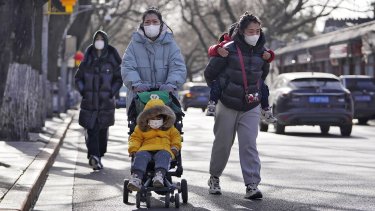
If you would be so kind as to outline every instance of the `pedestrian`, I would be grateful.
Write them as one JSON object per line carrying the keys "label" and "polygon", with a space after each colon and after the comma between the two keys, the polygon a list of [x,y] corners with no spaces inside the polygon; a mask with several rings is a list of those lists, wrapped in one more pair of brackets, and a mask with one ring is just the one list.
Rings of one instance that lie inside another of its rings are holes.
{"label": "pedestrian", "polygon": [[130,158],[134,156],[134,161],[132,165],[132,178],[129,180],[128,189],[134,191],[138,191],[141,189],[143,176],[145,175],[148,163],[153,159],[155,163],[155,175],[153,178],[153,187],[164,187],[164,180],[166,173],[169,169],[169,165],[172,158],[173,160],[177,155],[181,148],[181,136],[178,130],[174,126],[175,118],[175,113],[159,99],[150,99],[147,103],[143,111],[139,115],[137,119],[137,125],[129,140],[129,146],[128,150]]}
{"label": "pedestrian", "polygon": [[120,69],[121,59],[116,49],[108,43],[108,37],[105,32],[98,30],[93,37],[93,42],[86,50],[83,62],[80,65],[75,75],[75,84],[82,97],[81,108],[79,116],[79,124],[86,129],[86,144],[88,151],[87,157],[89,160],[89,165],[95,170],[99,170],[103,168],[101,159],[107,151],[108,133],[109,126],[114,125],[115,103],[115,96],[123,84]]}
{"label": "pedestrian", "polygon": [[[262,58],[267,62],[263,64],[262,69],[263,72],[260,83],[261,89],[260,88],[261,96],[261,101],[260,99],[261,107],[261,119],[266,122],[270,124],[274,123],[278,120],[273,116],[271,108],[269,105],[268,96],[269,98],[269,91],[268,87],[265,83],[265,80],[269,72],[270,66],[269,62],[270,64],[275,57],[274,51],[267,49],[262,53]],[[224,57],[228,56],[229,52],[223,48],[225,44],[231,41],[231,38],[236,27],[238,23],[235,23],[230,26],[228,33],[224,33],[220,36],[218,40],[218,44],[210,46],[208,50],[208,54],[210,57],[215,56],[220,56]],[[210,99],[208,103],[207,109],[206,116],[214,116],[215,114],[216,105],[220,97],[221,93],[220,81],[216,79],[209,84],[210,90]]]}
{"label": "pedestrian", "polygon": [[243,177],[246,188],[246,193],[245,198],[251,199],[262,198],[262,194],[258,187],[261,180],[260,173],[260,169],[261,165],[257,149],[256,142],[260,117],[260,82],[263,71],[262,66],[266,61],[261,58],[264,51],[265,37],[261,29],[261,23],[258,17],[246,12],[241,17],[232,36],[233,41],[223,47],[229,52],[228,57],[211,57],[204,73],[207,83],[210,83],[219,76],[220,85],[222,89],[221,95],[216,108],[216,113],[214,127],[214,140],[211,154],[210,167],[209,171],[211,176],[208,182],[210,194],[221,194],[220,177],[228,161],[230,153],[236,134],[238,134],[240,162]]}
{"label": "pedestrian", "polygon": [[163,20],[161,14],[157,8],[152,7],[143,12],[142,21],[137,31],[132,34],[132,38],[124,54],[121,69],[123,80],[128,89],[127,96],[127,102],[131,102],[134,96],[134,93],[147,91],[151,89],[157,89],[171,92],[177,96],[177,91],[186,80],[186,67],[182,56],[180,50],[173,37],[173,33]]}

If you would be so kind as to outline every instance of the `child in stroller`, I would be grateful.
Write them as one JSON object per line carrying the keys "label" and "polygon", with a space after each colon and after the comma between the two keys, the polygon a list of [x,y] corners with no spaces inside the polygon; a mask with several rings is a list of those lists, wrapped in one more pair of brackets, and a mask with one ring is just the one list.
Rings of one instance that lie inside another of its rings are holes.
{"label": "child in stroller", "polygon": [[[187,203],[187,180],[183,180],[175,186],[172,182],[171,176],[176,176],[180,177],[182,173],[181,157],[179,152],[181,148],[181,135],[174,125],[176,121],[176,114],[171,108],[165,105],[164,101],[171,106],[172,101],[169,100],[169,94],[165,92],[156,91],[150,92],[139,93],[134,101],[134,106],[140,105],[149,99],[142,112],[141,111],[136,119],[136,125],[129,138],[129,146],[128,151],[130,156],[134,158],[131,169],[132,173],[130,180],[125,180],[124,187],[124,203],[128,202],[128,192],[137,191],[136,200],[138,209],[141,201],[145,201],[147,206],[150,207],[150,201],[151,191],[154,191],[165,196],[165,206],[168,207],[170,201],[174,202],[176,207],[179,207],[179,196],[177,192],[174,196],[174,191],[182,192],[183,203]],[[174,167],[177,166],[176,172],[169,172],[170,166]],[[181,116],[182,111],[177,109],[177,114]],[[129,114],[129,119],[133,116]],[[174,162],[169,162],[174,159]],[[134,122],[130,120],[129,123]]]}

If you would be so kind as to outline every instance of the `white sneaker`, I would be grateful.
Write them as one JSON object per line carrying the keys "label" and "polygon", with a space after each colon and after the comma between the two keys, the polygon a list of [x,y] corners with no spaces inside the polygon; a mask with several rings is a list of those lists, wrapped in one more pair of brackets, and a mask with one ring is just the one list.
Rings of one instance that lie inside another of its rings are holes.
{"label": "white sneaker", "polygon": [[140,191],[142,186],[142,180],[140,178],[139,179],[137,174],[132,174],[132,176],[128,183],[127,188],[132,191]]}
{"label": "white sneaker", "polygon": [[209,101],[207,107],[206,116],[215,116],[216,106],[215,102],[211,101]]}
{"label": "white sneaker", "polygon": [[269,107],[268,110],[261,109],[261,120],[265,121],[265,122],[270,124],[278,122],[277,121],[277,119],[273,116],[272,111],[272,107]]}
{"label": "white sneaker", "polygon": [[155,175],[152,180],[153,182],[153,187],[164,187],[164,181],[163,174],[159,171],[155,173]]}
{"label": "white sneaker", "polygon": [[91,155],[89,158],[89,164],[93,169],[94,170],[100,170],[104,167],[102,165],[99,157]]}
{"label": "white sneaker", "polygon": [[209,193],[212,194],[220,195],[221,193],[220,181],[218,177],[211,176],[209,180],[208,179]]}
{"label": "white sneaker", "polygon": [[252,185],[248,185],[246,189],[246,193],[245,198],[250,199],[259,199],[263,197],[261,191],[258,189],[256,184],[250,184]]}

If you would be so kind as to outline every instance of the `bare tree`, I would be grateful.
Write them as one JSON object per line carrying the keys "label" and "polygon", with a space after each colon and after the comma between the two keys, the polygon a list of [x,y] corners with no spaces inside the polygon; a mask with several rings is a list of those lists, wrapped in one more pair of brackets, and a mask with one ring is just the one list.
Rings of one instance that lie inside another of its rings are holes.
{"label": "bare tree", "polygon": [[44,124],[42,104],[46,102],[41,95],[42,91],[43,83],[41,75],[41,38],[43,14],[42,5],[47,1],[2,1],[0,4],[0,20],[2,20],[0,32],[1,39],[0,44],[3,48],[0,52],[0,75],[0,136],[7,138],[9,140],[27,140],[29,131],[37,130]]}
{"label": "bare tree", "polygon": [[136,30],[141,20],[141,16],[143,12],[149,7],[154,6],[159,8],[163,12],[168,11],[167,6],[171,4],[172,0],[148,0],[144,1],[130,0],[115,0],[105,4],[94,4],[94,8],[93,13],[91,17],[91,22],[87,31],[85,40],[80,47],[83,51],[92,41],[92,35],[98,30],[104,30],[110,36],[110,40],[111,44],[118,48],[120,53],[124,51],[127,45],[130,40],[132,32]]}
{"label": "bare tree", "polygon": [[[185,56],[190,74],[194,74],[202,70],[197,70],[192,67],[202,67],[207,61],[207,49],[210,45],[215,44],[215,39],[233,23],[238,21],[240,16],[247,10],[260,17],[268,41],[277,39],[285,41],[289,41],[297,35],[301,34],[305,36],[310,36],[314,35],[313,30],[317,19],[331,14],[334,10],[338,9],[344,0],[324,0],[318,1],[296,0],[270,0],[248,1],[226,0],[210,0],[206,1],[190,0],[179,0],[180,10],[182,19],[196,35],[193,43],[199,43],[200,46],[191,45],[186,47],[183,51]],[[197,59],[192,55],[200,55],[202,59]],[[203,62],[203,64],[196,64]]]}

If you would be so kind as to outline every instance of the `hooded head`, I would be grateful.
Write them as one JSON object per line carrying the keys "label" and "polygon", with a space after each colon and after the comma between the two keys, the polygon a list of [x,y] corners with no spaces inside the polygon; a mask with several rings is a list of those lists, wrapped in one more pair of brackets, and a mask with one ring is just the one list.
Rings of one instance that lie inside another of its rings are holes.
{"label": "hooded head", "polygon": [[92,44],[95,49],[105,51],[103,52],[107,51],[108,47],[108,35],[103,31],[99,30],[96,32],[95,33],[93,37],[93,41]]}
{"label": "hooded head", "polygon": [[137,119],[137,125],[139,126],[140,130],[145,132],[146,131],[150,130],[150,125],[149,127],[148,122],[149,120],[158,116],[162,116],[163,118],[163,125],[158,129],[163,130],[167,130],[173,126],[176,118],[175,114],[172,110],[172,109],[165,105],[163,101],[160,99],[150,99],[145,106],[144,110],[140,113]]}

